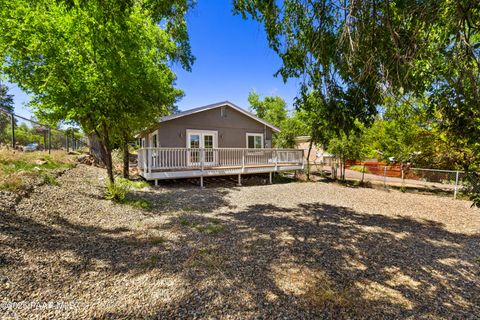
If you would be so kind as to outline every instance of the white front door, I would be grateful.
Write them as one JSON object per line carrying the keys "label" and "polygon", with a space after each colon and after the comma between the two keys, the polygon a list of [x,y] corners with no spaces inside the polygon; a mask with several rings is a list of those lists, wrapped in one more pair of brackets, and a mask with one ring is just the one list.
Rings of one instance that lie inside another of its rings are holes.
{"label": "white front door", "polygon": [[216,161],[215,151],[212,149],[217,148],[217,131],[197,130],[192,130],[188,129],[187,132],[187,146],[190,150],[187,152],[188,158],[188,163],[192,165],[198,165],[202,162],[200,149],[205,149],[205,153],[204,165],[213,165]]}

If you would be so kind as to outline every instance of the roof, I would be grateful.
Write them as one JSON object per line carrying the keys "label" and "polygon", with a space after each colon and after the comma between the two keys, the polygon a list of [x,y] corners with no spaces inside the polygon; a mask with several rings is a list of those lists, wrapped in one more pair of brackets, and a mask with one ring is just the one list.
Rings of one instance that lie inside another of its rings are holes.
{"label": "roof", "polygon": [[261,123],[269,127],[276,132],[282,131],[277,127],[266,121],[243,109],[236,105],[228,101],[224,101],[188,110],[178,113],[166,116],[161,118],[159,122],[164,122],[179,118],[197,113],[213,109],[224,106],[228,106]]}
{"label": "roof", "polygon": [[300,142],[309,142],[311,138],[310,136],[297,136],[296,138],[295,136],[295,141]]}

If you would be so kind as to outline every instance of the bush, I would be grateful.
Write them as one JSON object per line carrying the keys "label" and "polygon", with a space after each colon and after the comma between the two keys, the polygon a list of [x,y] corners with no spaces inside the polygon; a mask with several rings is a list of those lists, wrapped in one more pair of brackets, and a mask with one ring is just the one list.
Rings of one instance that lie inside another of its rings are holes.
{"label": "bush", "polygon": [[352,170],[360,172],[369,173],[369,172],[368,168],[361,165],[352,165],[350,168],[350,170]]}
{"label": "bush", "polygon": [[105,197],[107,200],[111,200],[117,202],[124,202],[126,198],[126,196],[131,189],[131,185],[125,182],[129,180],[122,179],[118,179],[113,183],[109,181],[108,181],[106,185],[106,192]]}

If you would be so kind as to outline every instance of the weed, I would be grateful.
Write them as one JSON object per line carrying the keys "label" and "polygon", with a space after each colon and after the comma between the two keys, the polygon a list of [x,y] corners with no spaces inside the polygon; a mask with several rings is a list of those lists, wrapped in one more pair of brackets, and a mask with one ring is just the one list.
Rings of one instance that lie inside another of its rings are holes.
{"label": "weed", "polygon": [[195,230],[201,233],[214,234],[220,233],[220,232],[224,231],[224,226],[220,224],[221,223],[217,220],[213,220],[212,222],[206,224],[206,225],[195,221],[191,221],[191,222],[184,218],[180,218],[180,224],[186,226],[190,227]]}
{"label": "weed", "polygon": [[0,179],[0,189],[6,190],[9,191],[15,191],[21,189],[23,186],[23,181],[21,177],[17,175],[8,175],[4,177],[2,178],[4,179]]}
{"label": "weed", "polygon": [[150,255],[150,260],[151,264],[156,265],[160,259],[161,258],[157,255],[152,255],[151,257]]}
{"label": "weed", "polygon": [[59,184],[56,177],[45,172],[42,173],[43,180],[45,184],[54,186],[58,186]]}
{"label": "weed", "polygon": [[152,203],[145,199],[138,199],[134,200],[128,199],[126,199],[121,203],[132,206],[136,208],[142,209],[149,210],[152,208]]}
{"label": "weed", "polygon": [[220,224],[213,223],[208,223],[205,229],[205,232],[211,234],[216,234],[224,231],[224,226]]}
{"label": "weed", "polygon": [[160,236],[153,236],[149,238],[150,243],[153,245],[158,245],[163,243],[167,241],[166,240],[164,237]]}
{"label": "weed", "polygon": [[111,200],[117,202],[122,203],[125,201],[127,193],[131,190],[131,186],[123,181],[125,179],[119,179],[113,183],[109,181],[106,184],[106,192],[105,197],[107,200]]}

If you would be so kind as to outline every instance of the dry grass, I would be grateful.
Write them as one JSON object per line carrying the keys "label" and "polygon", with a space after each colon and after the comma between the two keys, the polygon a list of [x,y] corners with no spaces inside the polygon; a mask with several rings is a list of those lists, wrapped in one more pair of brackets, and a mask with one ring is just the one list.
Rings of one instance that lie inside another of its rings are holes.
{"label": "dry grass", "polygon": [[40,183],[55,184],[55,177],[49,172],[70,168],[74,166],[74,157],[68,154],[64,151],[52,151],[50,155],[45,152],[23,152],[7,150],[0,150],[0,189],[10,191],[15,191],[24,189],[27,187]]}

